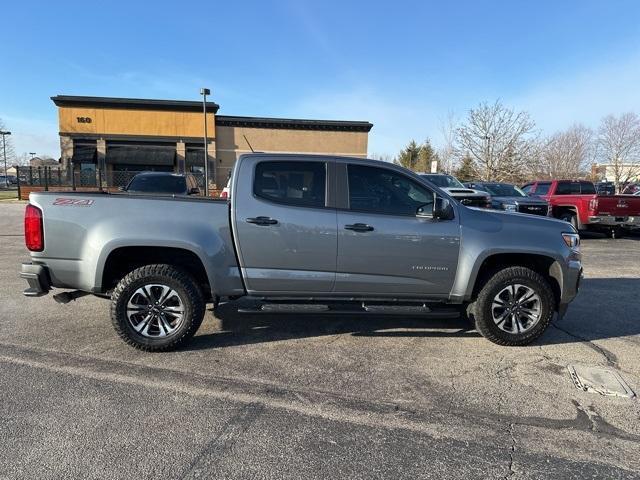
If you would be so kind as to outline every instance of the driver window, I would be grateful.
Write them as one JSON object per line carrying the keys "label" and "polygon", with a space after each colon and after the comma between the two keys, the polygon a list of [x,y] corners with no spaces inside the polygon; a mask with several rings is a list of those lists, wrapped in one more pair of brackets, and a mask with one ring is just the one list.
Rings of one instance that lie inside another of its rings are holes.
{"label": "driver window", "polygon": [[431,214],[433,210],[433,194],[430,190],[405,176],[388,169],[348,164],[349,201],[350,209],[365,212],[415,216],[418,208],[422,206],[425,214]]}

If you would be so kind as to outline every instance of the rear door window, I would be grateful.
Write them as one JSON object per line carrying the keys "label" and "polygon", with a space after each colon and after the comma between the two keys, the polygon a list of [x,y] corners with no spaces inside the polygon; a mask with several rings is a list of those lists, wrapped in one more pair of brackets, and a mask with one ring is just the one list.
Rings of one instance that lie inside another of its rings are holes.
{"label": "rear door window", "polygon": [[267,161],[256,164],[253,192],[256,196],[279,203],[311,207],[324,207],[326,195],[326,164],[321,162],[271,161]]}
{"label": "rear door window", "polygon": [[581,194],[595,194],[596,192],[595,187],[593,183],[584,181],[585,182],[580,182],[580,190]]}
{"label": "rear door window", "polygon": [[557,187],[555,193],[557,195],[569,195],[580,194],[580,182],[558,182]]}

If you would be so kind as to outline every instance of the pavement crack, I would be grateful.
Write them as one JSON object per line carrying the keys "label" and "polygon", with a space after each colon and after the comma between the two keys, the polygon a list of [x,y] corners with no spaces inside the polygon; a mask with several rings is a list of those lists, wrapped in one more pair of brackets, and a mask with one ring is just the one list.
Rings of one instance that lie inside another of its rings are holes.
{"label": "pavement crack", "polygon": [[509,423],[509,434],[511,441],[511,446],[509,452],[509,462],[508,466],[509,470],[507,474],[504,478],[506,479],[511,477],[517,473],[514,469],[514,458],[516,447],[516,440],[514,434],[515,423]]}
{"label": "pavement crack", "polygon": [[566,329],[559,326],[554,322],[551,322],[551,325],[558,330],[586,344],[590,348],[596,352],[603,356],[607,363],[607,365],[616,369],[619,369],[617,356],[609,350],[578,334],[572,332]]}

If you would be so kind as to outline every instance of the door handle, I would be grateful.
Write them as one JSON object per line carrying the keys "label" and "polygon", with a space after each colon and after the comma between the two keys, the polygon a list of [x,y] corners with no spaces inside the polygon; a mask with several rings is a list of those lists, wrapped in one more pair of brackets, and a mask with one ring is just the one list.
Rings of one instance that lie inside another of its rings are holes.
{"label": "door handle", "polygon": [[359,232],[364,232],[373,231],[374,227],[367,224],[361,223],[357,223],[355,224],[351,224],[345,225],[345,229],[354,231]]}
{"label": "door handle", "polygon": [[248,223],[259,225],[261,226],[274,225],[278,223],[278,221],[269,217],[263,216],[260,216],[252,218],[247,218],[246,221]]}

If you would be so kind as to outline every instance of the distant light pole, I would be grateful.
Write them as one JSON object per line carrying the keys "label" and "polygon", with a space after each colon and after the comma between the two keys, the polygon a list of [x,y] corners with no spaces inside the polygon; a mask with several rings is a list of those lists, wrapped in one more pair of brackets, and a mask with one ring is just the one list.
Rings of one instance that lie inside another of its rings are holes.
{"label": "distant light pole", "polygon": [[491,155],[490,151],[491,135],[486,135],[482,138],[486,140],[487,140],[487,144],[485,156],[485,161],[491,178],[486,179],[488,180],[493,180],[493,167],[489,157]]}
{"label": "distant light pole", "polygon": [[3,147],[4,163],[5,185],[8,190],[9,187],[7,172],[7,168],[6,147],[6,137],[7,135],[11,135],[11,131],[0,131],[0,135],[2,135],[3,141]]}
{"label": "distant light pole", "polygon": [[209,192],[209,185],[208,162],[208,145],[207,134],[206,99],[207,95],[210,95],[210,90],[207,88],[201,88],[200,93],[203,97],[203,105],[204,127],[204,193],[208,198]]}
{"label": "distant light pole", "polygon": [[29,152],[29,155],[31,155],[31,159],[29,160],[33,160],[33,159],[36,154],[36,152]]}

